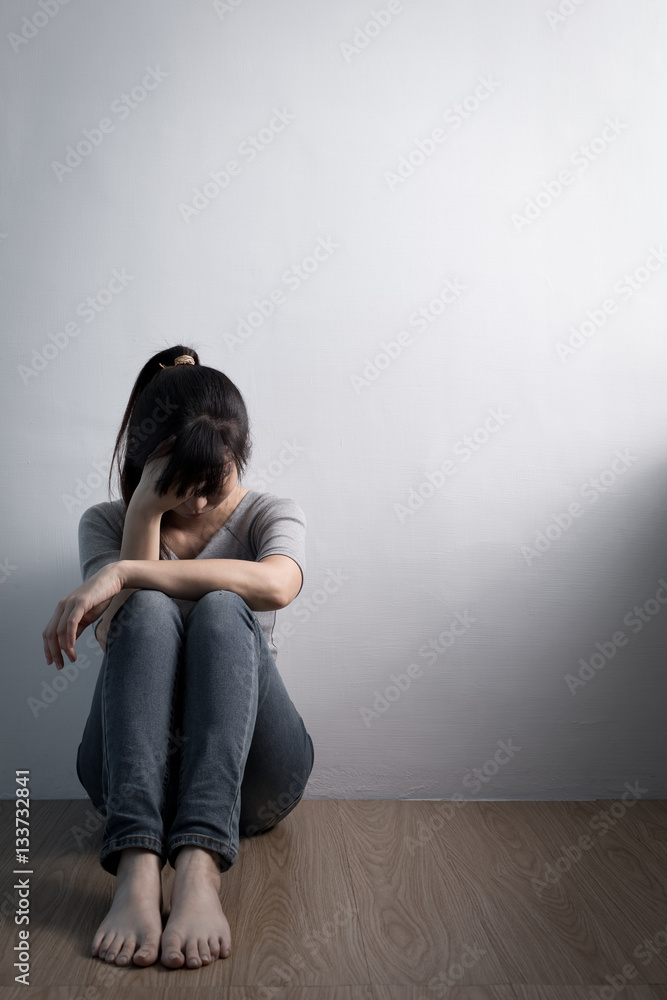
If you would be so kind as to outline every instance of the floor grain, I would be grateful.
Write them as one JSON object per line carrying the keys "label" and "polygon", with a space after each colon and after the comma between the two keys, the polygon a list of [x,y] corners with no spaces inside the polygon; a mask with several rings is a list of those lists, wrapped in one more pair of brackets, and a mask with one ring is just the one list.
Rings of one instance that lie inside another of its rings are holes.
{"label": "floor grain", "polygon": [[[205,1000],[541,1000],[667,1000],[667,801],[534,802],[338,800],[304,800],[269,834],[241,841],[238,861],[221,879],[221,903],[232,929],[232,956],[202,969],[120,968],[89,956],[90,943],[113,898],[115,879],[99,867],[102,819],[86,800],[31,802],[30,988],[15,983],[16,907],[12,855],[14,802],[0,801],[4,867],[0,875],[0,1000],[110,1000],[122,993],[124,1000],[191,997],[193,988]],[[163,872],[166,921],[174,872],[168,865]]]}

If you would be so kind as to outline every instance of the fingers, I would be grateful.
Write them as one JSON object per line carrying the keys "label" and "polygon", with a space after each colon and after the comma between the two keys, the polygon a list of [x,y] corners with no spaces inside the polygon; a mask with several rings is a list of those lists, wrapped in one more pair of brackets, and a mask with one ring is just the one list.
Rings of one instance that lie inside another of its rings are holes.
{"label": "fingers", "polygon": [[60,601],[55,613],[42,634],[45,655],[47,664],[55,663],[58,670],[63,669],[64,665],[63,650],[71,662],[75,662],[77,657],[74,646],[77,636],[77,626],[81,617],[80,609],[77,609],[76,602]]}
{"label": "fingers", "polygon": [[61,618],[64,605],[64,601],[60,601],[53,616],[42,633],[45,655],[47,660],[47,664],[55,663],[58,669],[62,669],[64,665],[56,630],[56,626]]}
{"label": "fingers", "polygon": [[62,648],[67,654],[71,662],[76,661],[76,654],[74,649],[74,645],[77,637],[77,626],[81,616],[81,612],[77,601],[67,615],[68,608],[67,606],[56,631]]}

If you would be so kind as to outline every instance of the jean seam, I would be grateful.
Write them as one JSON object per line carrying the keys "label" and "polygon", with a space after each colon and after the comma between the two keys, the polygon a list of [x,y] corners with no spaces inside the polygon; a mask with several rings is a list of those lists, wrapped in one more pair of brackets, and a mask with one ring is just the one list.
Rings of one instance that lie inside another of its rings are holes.
{"label": "jean seam", "polygon": [[220,847],[227,849],[233,853],[236,853],[232,844],[222,841],[204,834],[190,833],[184,833],[175,838],[174,840],[169,842],[168,848],[171,852],[176,847],[182,846],[194,840],[200,840],[214,843]]}
{"label": "jean seam", "polygon": [[[102,701],[103,745],[103,777],[105,762],[106,766],[107,783],[105,788],[103,779],[103,801],[105,816],[105,829],[110,819],[106,807],[110,782],[109,769],[109,755],[107,737],[108,730],[106,689],[109,681],[107,666],[103,660],[102,667],[106,668],[103,680]],[[146,835],[132,834],[122,838],[118,838],[108,843],[104,843],[100,853],[100,860],[120,849],[116,845],[120,844],[130,846],[137,841],[136,846],[147,846],[142,842],[148,839],[152,843],[158,845],[161,858],[166,859],[166,843]],[[162,781],[162,803],[165,801],[170,769],[170,761],[167,753]],[[132,593],[117,609],[109,624],[109,631],[111,631],[111,625],[119,613],[133,596]],[[105,660],[109,646],[108,636],[104,653]],[[176,611],[180,610],[173,599],[170,599]],[[174,708],[172,699],[171,713],[173,717]],[[175,686],[178,675],[178,668],[175,677]],[[170,723],[173,733],[173,718]],[[181,642],[184,640],[181,634]]]}
{"label": "jean seam", "polygon": [[230,867],[235,863],[238,857],[238,853],[231,844],[223,842],[211,837],[204,835],[186,833],[181,835],[168,845],[167,858],[168,860],[173,857],[175,851],[179,848],[187,846],[200,846],[216,852],[220,856],[220,860]]}
{"label": "jean seam", "polygon": [[108,855],[124,849],[131,846],[147,846],[146,840],[158,847],[160,855],[164,856],[166,852],[164,843],[149,835],[138,835],[128,835],[114,840],[105,845],[101,852],[101,858],[106,858]]}

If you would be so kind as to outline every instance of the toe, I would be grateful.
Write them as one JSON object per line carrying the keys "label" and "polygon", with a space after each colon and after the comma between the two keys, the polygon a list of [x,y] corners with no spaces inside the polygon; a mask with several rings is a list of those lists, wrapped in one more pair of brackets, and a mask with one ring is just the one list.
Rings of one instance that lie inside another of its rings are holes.
{"label": "toe", "polygon": [[182,966],[185,961],[185,957],[181,949],[178,940],[168,938],[166,942],[163,937],[161,960],[164,965],[171,968],[176,968]]}
{"label": "toe", "polygon": [[91,956],[98,956],[100,946],[104,937],[102,933],[98,931],[94,937],[91,946]]}
{"label": "toe", "polygon": [[204,939],[199,939],[198,944],[198,950],[200,958],[203,964],[207,964],[211,962],[211,956],[208,941]]}
{"label": "toe", "polygon": [[104,959],[110,946],[115,938],[115,932],[106,932],[103,937],[99,947],[98,953],[100,958]]}
{"label": "toe", "polygon": [[114,962],[124,943],[124,939],[120,936],[116,936],[106,950],[105,961],[110,964]]}
{"label": "toe", "polygon": [[187,965],[190,967],[199,967],[202,963],[199,952],[197,940],[191,940],[186,943],[185,953]]}
{"label": "toe", "polygon": [[126,939],[115,960],[117,965],[128,965],[130,962],[136,947],[137,941],[132,937]]}
{"label": "toe", "polygon": [[152,964],[157,960],[159,942],[159,938],[147,938],[142,944],[133,957],[133,961],[136,965],[143,966]]}
{"label": "toe", "polygon": [[221,948],[219,939],[215,937],[210,937],[208,940],[208,952],[210,955],[212,960],[217,960],[220,954]]}

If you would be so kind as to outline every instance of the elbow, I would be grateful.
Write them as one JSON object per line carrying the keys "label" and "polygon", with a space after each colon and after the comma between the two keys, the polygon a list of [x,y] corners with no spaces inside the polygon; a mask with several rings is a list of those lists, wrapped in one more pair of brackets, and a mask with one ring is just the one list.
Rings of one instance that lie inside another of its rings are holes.
{"label": "elbow", "polygon": [[294,599],[296,595],[293,584],[282,576],[274,580],[274,584],[272,590],[271,600],[273,605],[272,610],[279,610],[289,605]]}
{"label": "elbow", "polygon": [[277,610],[286,607],[294,601],[300,592],[302,587],[303,579],[301,571],[299,571],[299,581],[281,579],[275,580],[275,585],[273,598],[274,602],[274,609]]}
{"label": "elbow", "polygon": [[271,605],[271,610],[279,610],[287,606],[291,602],[291,598],[285,592],[285,588],[282,581],[276,581],[270,597]]}

